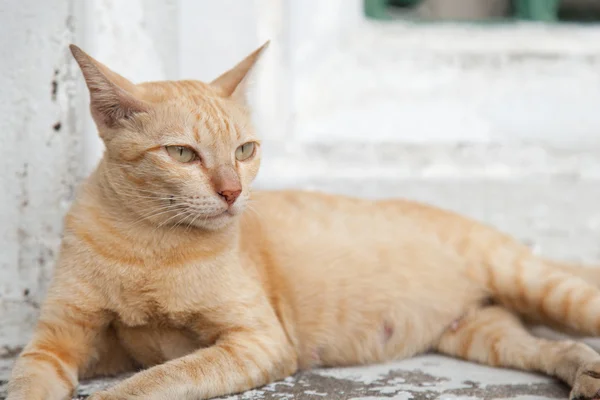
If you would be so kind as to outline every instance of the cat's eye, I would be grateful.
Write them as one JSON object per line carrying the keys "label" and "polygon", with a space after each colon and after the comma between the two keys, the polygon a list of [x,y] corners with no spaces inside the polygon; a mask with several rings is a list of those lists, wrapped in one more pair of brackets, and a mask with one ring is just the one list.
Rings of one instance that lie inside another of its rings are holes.
{"label": "cat's eye", "polygon": [[183,163],[187,163],[196,160],[197,156],[195,152],[189,148],[184,146],[166,146],[167,153],[174,159],[178,161]]}
{"label": "cat's eye", "polygon": [[256,147],[254,142],[248,142],[246,143],[241,145],[237,148],[235,152],[235,156],[238,161],[244,161],[248,159],[255,154],[255,147]]}

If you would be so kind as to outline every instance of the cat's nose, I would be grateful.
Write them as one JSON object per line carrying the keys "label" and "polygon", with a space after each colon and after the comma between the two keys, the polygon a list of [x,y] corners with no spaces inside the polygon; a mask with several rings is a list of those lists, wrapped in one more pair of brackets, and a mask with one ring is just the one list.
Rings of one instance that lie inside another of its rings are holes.
{"label": "cat's nose", "polygon": [[211,179],[215,192],[230,206],[233,204],[242,192],[242,186],[238,175],[234,168],[230,165],[222,165],[215,168],[212,172]]}
{"label": "cat's nose", "polygon": [[217,193],[227,202],[227,204],[230,206],[234,203],[239,196],[241,192],[241,190],[224,190]]}

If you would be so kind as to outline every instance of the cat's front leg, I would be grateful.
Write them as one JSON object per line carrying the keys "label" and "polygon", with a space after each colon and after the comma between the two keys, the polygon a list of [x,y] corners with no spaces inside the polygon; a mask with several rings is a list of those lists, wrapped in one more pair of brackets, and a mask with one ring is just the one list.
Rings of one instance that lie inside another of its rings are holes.
{"label": "cat's front leg", "polygon": [[88,400],[134,400],[205,399],[240,392],[257,387],[293,374],[297,368],[296,354],[288,342],[280,327],[278,327],[279,332],[254,332],[241,329],[222,336],[215,345],[138,373],[109,390],[92,395]]}
{"label": "cat's front leg", "polygon": [[92,307],[92,303],[86,298],[81,286],[77,288],[63,287],[59,290],[49,294],[49,299],[45,302],[33,339],[25,348],[18,358],[12,372],[8,387],[8,396],[6,400],[61,400],[70,399],[78,382],[78,372],[88,363],[97,333],[107,325],[107,316]]}

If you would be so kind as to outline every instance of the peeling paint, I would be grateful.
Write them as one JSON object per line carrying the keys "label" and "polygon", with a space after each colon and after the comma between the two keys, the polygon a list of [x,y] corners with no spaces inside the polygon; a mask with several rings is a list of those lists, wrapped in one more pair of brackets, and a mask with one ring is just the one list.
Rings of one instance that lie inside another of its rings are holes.
{"label": "peeling paint", "polygon": [[56,101],[57,100],[58,88],[58,82],[57,78],[59,74],[60,70],[56,69],[54,71],[54,77],[51,83],[51,97],[52,101]]}
{"label": "peeling paint", "polygon": [[[503,369],[496,369],[435,355],[427,355],[412,359],[381,365],[366,366],[347,368],[325,369],[301,372],[292,377],[243,393],[224,397],[220,399],[233,400],[331,399],[344,400],[391,400],[496,399],[530,400],[560,399],[568,397],[568,389],[560,383],[550,378],[533,374]],[[84,398],[95,391],[105,389],[119,382],[119,377],[82,383],[77,398]],[[7,373],[0,368],[0,380],[5,379]],[[0,400],[3,388],[0,382]]]}

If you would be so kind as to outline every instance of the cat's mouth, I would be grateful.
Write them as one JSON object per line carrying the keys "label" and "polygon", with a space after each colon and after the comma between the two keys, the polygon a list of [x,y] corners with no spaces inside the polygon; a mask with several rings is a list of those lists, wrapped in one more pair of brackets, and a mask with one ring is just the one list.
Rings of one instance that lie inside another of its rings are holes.
{"label": "cat's mouth", "polygon": [[234,219],[236,215],[235,212],[230,209],[228,209],[218,213],[202,215],[194,219],[189,225],[210,229],[218,229],[227,225]]}
{"label": "cat's mouth", "polygon": [[227,215],[227,211],[225,211],[218,214],[210,215],[205,216],[204,219],[207,220],[212,220],[221,218]]}
{"label": "cat's mouth", "polygon": [[226,217],[231,217],[235,216],[235,214],[232,210],[231,208],[230,208],[215,214],[204,216],[205,220],[211,220],[218,219]]}
{"label": "cat's mouth", "polygon": [[242,210],[240,207],[228,206],[223,206],[216,209],[212,209],[204,210],[194,205],[185,204],[185,207],[181,207],[185,216],[184,221],[180,222],[187,225],[203,227],[215,227],[225,225],[238,216]]}

